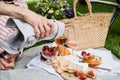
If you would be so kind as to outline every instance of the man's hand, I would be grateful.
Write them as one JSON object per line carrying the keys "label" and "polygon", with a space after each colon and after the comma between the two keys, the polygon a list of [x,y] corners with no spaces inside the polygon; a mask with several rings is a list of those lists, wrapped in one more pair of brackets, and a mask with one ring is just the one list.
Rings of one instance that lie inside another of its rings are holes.
{"label": "man's hand", "polygon": [[32,25],[33,29],[34,27],[34,33],[35,31],[36,38],[44,38],[48,36],[52,33],[53,33],[54,29],[54,23],[49,20],[46,18],[42,16],[41,16],[34,12],[28,9],[22,8],[14,5],[8,4],[6,4],[2,2],[0,2],[0,14],[3,15],[14,16],[15,17],[23,20],[31,25]]}
{"label": "man's hand", "polygon": [[6,70],[13,69],[15,65],[15,61],[17,57],[19,54],[11,55],[13,54],[8,54],[3,58],[5,59],[1,58],[0,59],[0,70]]}
{"label": "man's hand", "polygon": [[[24,16],[24,20],[33,26],[34,29],[34,32],[35,32],[37,38],[44,38],[50,35],[50,34],[52,34],[54,30],[55,27],[54,25],[54,23],[47,19],[47,18],[44,17],[37,14],[29,10],[26,10],[24,12],[27,12],[28,13],[27,15],[26,14],[24,14],[25,16]],[[28,15],[28,14],[30,14]]]}

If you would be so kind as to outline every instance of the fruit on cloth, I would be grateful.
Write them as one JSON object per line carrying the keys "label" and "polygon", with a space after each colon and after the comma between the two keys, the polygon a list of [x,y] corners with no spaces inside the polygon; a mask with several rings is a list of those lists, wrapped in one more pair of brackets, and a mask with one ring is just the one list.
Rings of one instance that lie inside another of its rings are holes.
{"label": "fruit on cloth", "polygon": [[48,47],[50,46],[44,46],[43,49],[43,51],[51,49]]}
{"label": "fruit on cloth", "polygon": [[84,63],[88,63],[90,67],[91,66],[97,66],[101,64],[102,62],[102,61],[101,57],[94,55],[90,53],[85,52],[87,51],[82,51],[81,54],[83,57],[82,62]]}
{"label": "fruit on cloth", "polygon": [[78,70],[75,70],[74,75],[76,77],[81,79],[79,80],[87,80],[85,79],[89,78],[93,79],[95,76],[95,72],[92,70],[91,70],[86,73],[83,72]]}
{"label": "fruit on cloth", "polygon": [[43,46],[42,53],[46,56],[55,56],[58,51],[58,48],[56,46],[52,47],[47,46]]}
{"label": "fruit on cloth", "polygon": [[79,71],[75,71],[74,74],[77,78],[78,77],[80,76],[80,72]]}
{"label": "fruit on cloth", "polygon": [[87,77],[86,74],[82,73],[80,76],[80,79],[82,80],[86,80]]}
{"label": "fruit on cloth", "polygon": [[92,78],[96,76],[95,75],[94,71],[88,71],[88,76]]}
{"label": "fruit on cloth", "polygon": [[86,51],[82,51],[81,54],[82,56],[86,56],[87,54],[87,52]]}
{"label": "fruit on cloth", "polygon": [[58,46],[59,51],[58,54],[59,56],[63,56],[71,54],[70,53],[70,52],[66,47],[61,45],[62,46]]}

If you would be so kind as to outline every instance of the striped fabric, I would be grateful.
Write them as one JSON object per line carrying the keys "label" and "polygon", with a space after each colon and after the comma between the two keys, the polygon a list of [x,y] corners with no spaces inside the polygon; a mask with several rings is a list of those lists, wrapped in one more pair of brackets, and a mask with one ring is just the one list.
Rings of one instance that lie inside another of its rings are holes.
{"label": "striped fabric", "polygon": [[[1,41],[8,37],[14,33],[15,29],[13,27],[12,29],[10,28],[5,27],[7,21],[9,17],[10,16],[6,16],[0,15],[0,41]],[[12,3],[17,6],[19,6],[23,8],[28,8],[26,3],[22,0],[13,0]],[[0,45],[0,53],[4,51],[1,47]],[[0,0],[0,1],[4,1],[5,0]],[[7,3],[8,3],[8,2],[4,2]],[[11,2],[9,2],[9,3],[10,3]]]}

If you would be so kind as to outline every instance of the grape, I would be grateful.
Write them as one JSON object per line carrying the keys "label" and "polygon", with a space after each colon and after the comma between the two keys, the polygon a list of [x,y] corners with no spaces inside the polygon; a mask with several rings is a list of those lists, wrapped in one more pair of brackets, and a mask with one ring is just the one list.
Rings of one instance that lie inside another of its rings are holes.
{"label": "grape", "polygon": [[49,46],[44,46],[43,49],[43,51],[48,50],[49,50]]}

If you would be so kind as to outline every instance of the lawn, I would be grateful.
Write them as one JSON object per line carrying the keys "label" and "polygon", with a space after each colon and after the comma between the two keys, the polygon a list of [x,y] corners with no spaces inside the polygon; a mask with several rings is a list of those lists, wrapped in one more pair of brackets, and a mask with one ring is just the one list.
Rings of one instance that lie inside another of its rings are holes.
{"label": "lawn", "polygon": [[[120,59],[120,21],[119,23],[120,19],[120,14],[115,21],[112,26],[109,27],[109,31],[107,37],[106,42],[104,47],[107,48],[107,49],[112,51],[112,53]],[[112,12],[113,10],[113,6],[111,6],[103,4],[92,3],[93,7],[93,12]],[[81,13],[85,13],[88,12],[87,7],[84,5],[82,5],[78,3],[77,6],[77,11]],[[29,8],[34,11],[37,12],[37,11],[36,7],[35,9],[36,1],[27,1]],[[39,43],[38,43],[35,45],[34,46],[40,45],[49,41],[44,41]],[[71,5],[73,3],[71,1],[73,0],[68,0]],[[113,0],[105,0],[108,1],[115,1]]]}

